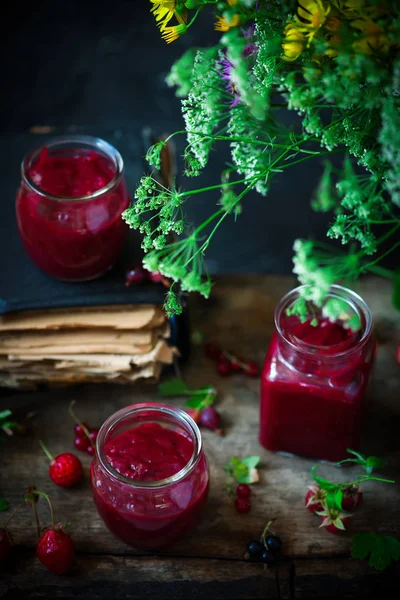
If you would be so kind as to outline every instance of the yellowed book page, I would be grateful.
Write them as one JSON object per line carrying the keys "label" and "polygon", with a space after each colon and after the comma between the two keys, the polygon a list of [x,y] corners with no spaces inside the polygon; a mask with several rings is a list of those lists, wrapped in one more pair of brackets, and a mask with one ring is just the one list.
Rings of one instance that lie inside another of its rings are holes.
{"label": "yellowed book page", "polygon": [[154,305],[133,305],[129,306],[98,307],[89,309],[85,308],[74,308],[63,310],[34,311],[13,313],[0,317],[0,331],[36,330],[57,329],[102,328],[110,328],[120,330],[133,330],[158,327],[166,321],[166,316],[161,307]]}
{"label": "yellowed book page", "polygon": [[105,330],[74,330],[15,332],[11,333],[7,332],[0,333],[0,348],[2,353],[13,354],[25,353],[32,355],[50,355],[59,353],[66,354],[95,354],[99,353],[110,354],[142,354],[150,352],[160,338],[167,338],[170,332],[169,324],[167,323],[155,330],[117,331],[109,329]]}

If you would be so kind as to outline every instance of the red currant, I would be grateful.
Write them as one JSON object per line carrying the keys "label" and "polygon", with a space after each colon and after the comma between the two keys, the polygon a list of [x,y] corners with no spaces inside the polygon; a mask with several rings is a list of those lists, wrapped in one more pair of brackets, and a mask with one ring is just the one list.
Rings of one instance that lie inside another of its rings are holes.
{"label": "red currant", "polygon": [[[74,431],[76,436],[81,437],[86,437],[86,435],[81,425],[81,424],[76,424],[74,427]],[[83,422],[82,425],[88,430],[89,428],[88,424],[85,422]]]}
{"label": "red currant", "polygon": [[223,357],[223,353],[222,353],[220,348],[216,345],[211,343],[207,343],[204,348],[205,355],[209,358],[214,360],[218,360],[222,358]]}
{"label": "red currant", "polygon": [[236,493],[237,497],[248,499],[250,498],[251,494],[251,489],[249,485],[247,484],[240,484],[237,486]]}
{"label": "red currant", "polygon": [[141,284],[146,281],[149,277],[149,273],[140,265],[139,265],[131,269],[126,272],[125,281],[125,286],[136,285]]}
{"label": "red currant", "polygon": [[94,456],[95,452],[95,448],[91,445],[89,444],[87,448],[87,452],[90,456]]}
{"label": "red currant", "polygon": [[235,500],[235,507],[237,512],[242,513],[247,513],[249,512],[251,508],[251,504],[249,500],[245,498],[237,497]]}
{"label": "red currant", "polygon": [[89,430],[89,437],[91,441],[95,444],[99,431],[97,428],[93,428]]}
{"label": "red currant", "polygon": [[89,441],[86,436],[84,437],[79,437],[81,436],[74,438],[74,445],[76,449],[82,452],[86,452],[89,445]]}
{"label": "red currant", "polygon": [[232,367],[230,361],[224,358],[220,359],[217,365],[217,370],[219,374],[220,375],[224,377],[229,376],[232,372]]}
{"label": "red currant", "polygon": [[243,369],[244,374],[248,377],[258,377],[260,373],[260,370],[258,365],[253,361],[248,361]]}

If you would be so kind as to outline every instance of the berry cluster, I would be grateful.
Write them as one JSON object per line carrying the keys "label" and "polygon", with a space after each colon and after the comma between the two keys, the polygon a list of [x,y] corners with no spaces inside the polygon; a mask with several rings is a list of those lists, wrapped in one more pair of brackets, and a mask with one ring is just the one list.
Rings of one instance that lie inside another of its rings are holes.
{"label": "berry cluster", "polygon": [[348,512],[354,510],[359,507],[362,502],[363,496],[362,490],[356,485],[352,484],[342,489],[343,497],[341,503],[341,510],[337,507],[329,507],[326,502],[327,492],[318,485],[310,486],[305,498],[305,505],[307,509],[321,517],[322,521],[320,526],[325,528],[328,532],[336,534],[347,530],[350,520],[353,514]]}
{"label": "berry cluster", "polygon": [[125,275],[125,286],[128,287],[131,285],[139,285],[146,282],[149,282],[157,284],[160,283],[169,288],[171,284],[169,280],[160,273],[158,272],[152,272],[145,269],[139,264],[132,268],[127,271]]}
{"label": "berry cluster", "polygon": [[74,445],[77,450],[88,453],[91,456],[93,456],[95,452],[95,445],[99,429],[90,427],[88,424],[83,422],[75,425],[74,428],[75,439],[74,440]]}
{"label": "berry cluster", "polygon": [[251,508],[251,487],[247,484],[239,484],[236,489],[235,508],[238,513],[244,514],[249,512]]}
{"label": "berry cluster", "polygon": [[221,376],[225,377],[235,373],[242,373],[251,378],[258,377],[260,373],[260,370],[257,364],[253,361],[247,360],[228,351],[220,348],[218,345],[211,343],[207,343],[204,348],[205,356],[217,362],[217,371]]}
{"label": "berry cluster", "polygon": [[256,540],[249,541],[246,547],[246,553],[245,557],[253,561],[259,561],[269,566],[275,564],[281,553],[282,547],[282,542],[280,537],[269,532],[270,521],[265,528],[260,538],[260,541]]}

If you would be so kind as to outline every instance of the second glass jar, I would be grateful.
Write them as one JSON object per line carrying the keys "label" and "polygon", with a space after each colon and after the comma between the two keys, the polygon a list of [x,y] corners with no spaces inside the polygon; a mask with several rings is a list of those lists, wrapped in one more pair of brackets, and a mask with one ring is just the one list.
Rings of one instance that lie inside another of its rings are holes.
{"label": "second glass jar", "polygon": [[122,248],[127,227],[120,215],[130,205],[123,170],[123,161],[118,151],[105,141],[87,136],[65,137],[55,139],[24,158],[22,165],[22,179],[17,195],[16,209],[18,228],[25,249],[30,258],[42,271],[55,278],[67,281],[84,281],[98,277],[113,266]]}
{"label": "second glass jar", "polygon": [[100,429],[96,443],[96,454],[91,467],[91,482],[94,500],[99,514],[110,531],[125,542],[139,549],[154,550],[169,546],[187,534],[198,522],[207,499],[209,487],[209,472],[199,429],[189,415],[183,410],[165,404],[148,403],[134,405],[120,410],[109,418]]}
{"label": "second glass jar", "polygon": [[360,296],[350,290],[333,284],[322,309],[308,303],[309,318],[302,322],[292,311],[294,304],[301,296],[302,287],[291,291],[280,301],[275,311],[275,330],[266,356],[261,383],[260,441],[266,449],[335,462],[347,457],[347,448],[357,449],[359,444],[364,397],[374,358],[376,345],[372,335],[372,320],[369,308]]}

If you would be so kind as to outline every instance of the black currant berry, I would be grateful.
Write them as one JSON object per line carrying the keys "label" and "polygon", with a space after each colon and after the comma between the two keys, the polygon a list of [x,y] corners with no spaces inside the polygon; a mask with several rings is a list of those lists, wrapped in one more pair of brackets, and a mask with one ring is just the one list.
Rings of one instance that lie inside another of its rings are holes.
{"label": "black currant berry", "polygon": [[282,546],[282,541],[280,537],[275,535],[270,535],[266,537],[265,541],[268,551],[269,551],[275,555],[277,555],[280,553]]}
{"label": "black currant berry", "polygon": [[264,550],[261,556],[261,558],[262,562],[268,565],[270,565],[274,564],[275,560],[275,557],[269,550],[265,549]]}
{"label": "black currant berry", "polygon": [[261,558],[262,555],[265,549],[265,548],[261,542],[254,540],[248,543],[246,547],[247,553],[249,554],[250,558]]}

